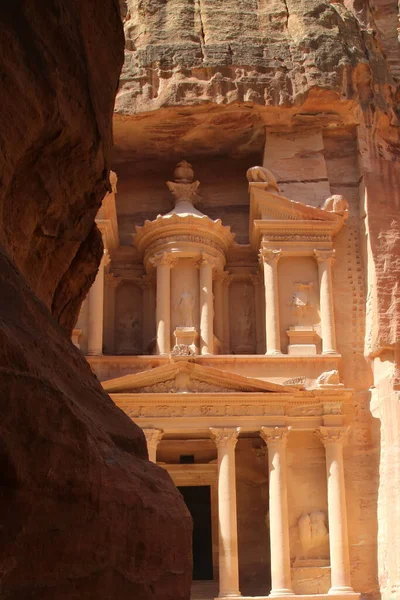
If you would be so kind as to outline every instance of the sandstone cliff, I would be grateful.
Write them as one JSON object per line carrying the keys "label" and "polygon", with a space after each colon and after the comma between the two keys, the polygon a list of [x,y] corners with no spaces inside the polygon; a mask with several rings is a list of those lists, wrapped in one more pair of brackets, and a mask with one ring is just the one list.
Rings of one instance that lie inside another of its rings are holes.
{"label": "sandstone cliff", "polygon": [[1,391],[0,458],[2,532],[0,544],[0,597],[9,599],[136,598],[187,598],[190,576],[190,516],[166,473],[146,460],[147,454],[143,433],[109,400],[84,359],[68,338],[81,302],[95,276],[102,251],[101,239],[93,220],[108,186],[112,110],[122,58],[123,38],[117,4],[111,0],[61,3],[51,0],[44,5],[37,2],[13,2],[3,10],[0,43],[1,56],[0,197],[0,338]]}
{"label": "sandstone cliff", "polygon": [[[220,217],[238,231],[238,241],[246,242],[245,210],[241,211],[246,185],[241,183],[238,175],[262,156],[265,164],[276,174],[281,191],[295,199],[318,205],[331,193],[341,193],[351,202],[350,220],[345,234],[346,253],[339,254],[335,269],[338,283],[337,314],[351,315],[352,329],[340,332],[343,359],[342,375],[346,384],[356,390],[353,406],[352,476],[368,506],[364,514],[367,536],[360,544],[354,531],[353,564],[362,564],[368,576],[362,580],[354,567],[355,585],[365,593],[379,594],[375,573],[376,512],[378,516],[379,588],[386,599],[400,594],[400,555],[397,535],[391,534],[400,522],[400,503],[397,492],[400,484],[399,334],[400,320],[400,227],[399,222],[400,190],[400,73],[399,14],[396,0],[350,0],[331,2],[320,0],[168,0],[122,0],[126,41],[125,58],[116,105],[114,162],[122,189],[134,180],[136,193],[141,195],[141,180],[158,185],[172,169],[172,162],[184,156],[196,164],[201,181],[223,179],[226,189],[217,211],[207,199],[207,188],[202,187],[208,214]],[[127,240],[135,219],[154,218],[142,204],[135,214],[129,216],[126,202],[124,220]],[[375,439],[369,404],[380,425],[380,443]],[[379,480],[378,509],[374,490],[367,483]],[[141,162],[133,175],[129,165],[139,157]],[[365,459],[369,462],[373,474],[365,472]]]}

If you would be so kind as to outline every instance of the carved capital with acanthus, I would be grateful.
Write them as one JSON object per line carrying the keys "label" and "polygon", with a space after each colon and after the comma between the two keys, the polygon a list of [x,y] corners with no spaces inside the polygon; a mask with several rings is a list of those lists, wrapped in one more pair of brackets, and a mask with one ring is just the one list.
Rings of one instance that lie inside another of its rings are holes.
{"label": "carved capital with acanthus", "polygon": [[103,255],[100,267],[102,264],[105,268],[106,267],[110,264],[111,260],[109,252],[107,249],[104,249],[103,251]]}
{"label": "carved capital with acanthus", "polygon": [[332,427],[322,426],[315,430],[315,434],[317,437],[323,444],[325,446],[329,444],[343,444],[345,438],[348,432],[349,427]]}
{"label": "carved capital with acanthus", "polygon": [[335,257],[335,250],[331,249],[325,250],[314,249],[314,256],[316,259],[318,263],[328,262],[332,263]]}
{"label": "carved capital with acanthus", "polygon": [[159,266],[168,266],[171,268],[176,265],[177,259],[176,255],[175,257],[172,252],[165,252],[157,254],[150,259],[150,263],[156,268]]}
{"label": "carved capital with acanthus", "polygon": [[207,264],[211,266],[211,268],[215,268],[218,264],[218,263],[217,259],[213,256],[207,253],[202,253],[201,258],[201,266]]}
{"label": "carved capital with acanthus", "polygon": [[117,289],[120,284],[122,280],[122,277],[118,276],[117,276],[113,273],[107,273],[105,276],[105,285],[110,288],[115,289]]}
{"label": "carved capital with acanthus", "polygon": [[146,288],[146,289],[151,288],[155,285],[156,281],[154,276],[152,275],[147,274],[142,276],[141,276],[138,283],[141,287]]}
{"label": "carved capital with acanthus", "polygon": [[151,448],[156,449],[158,445],[158,444],[161,440],[164,432],[162,429],[152,428],[144,428],[143,430],[146,440],[148,448]]}
{"label": "carved capital with acanthus", "polygon": [[210,427],[209,430],[212,438],[216,444],[217,448],[229,447],[235,448],[237,441],[237,439],[241,429],[240,427],[226,428]]}
{"label": "carved capital with acanthus", "polygon": [[290,432],[291,428],[283,426],[279,427],[267,427],[263,426],[260,430],[260,435],[267,445],[276,444],[286,444],[288,436]]}
{"label": "carved capital with acanthus", "polygon": [[281,255],[281,250],[279,249],[261,248],[259,255],[259,258],[261,262],[273,263],[277,264],[278,261]]}
{"label": "carved capital with acanthus", "polygon": [[261,273],[257,273],[255,274],[250,274],[250,280],[255,287],[260,286],[258,285],[263,285],[263,277]]}

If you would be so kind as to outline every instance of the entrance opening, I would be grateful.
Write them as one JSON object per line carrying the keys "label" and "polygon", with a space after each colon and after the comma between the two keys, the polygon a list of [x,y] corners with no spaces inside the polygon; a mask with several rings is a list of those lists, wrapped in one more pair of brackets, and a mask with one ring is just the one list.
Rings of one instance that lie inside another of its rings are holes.
{"label": "entrance opening", "polygon": [[178,488],[182,495],[193,520],[193,580],[213,580],[212,551],[211,514],[211,490],[210,486],[183,486]]}

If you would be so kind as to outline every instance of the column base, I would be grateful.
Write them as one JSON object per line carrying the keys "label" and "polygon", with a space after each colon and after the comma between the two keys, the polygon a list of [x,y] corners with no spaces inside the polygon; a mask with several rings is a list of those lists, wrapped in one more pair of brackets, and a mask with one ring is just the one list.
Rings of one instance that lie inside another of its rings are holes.
{"label": "column base", "polygon": [[337,350],[331,349],[326,350],[322,351],[322,355],[337,355]]}
{"label": "column base", "polygon": [[339,587],[331,587],[328,592],[329,595],[338,595],[343,594],[345,595],[350,593],[354,593],[354,591],[352,587],[346,586],[343,586]]}
{"label": "column base", "polygon": [[240,592],[234,593],[223,593],[221,592],[215,600],[219,600],[227,598],[240,598],[242,597]]}
{"label": "column base", "polygon": [[88,351],[87,354],[87,356],[102,356],[103,354],[103,352],[101,351]]}
{"label": "column base", "polygon": [[284,354],[280,351],[278,350],[274,350],[272,351],[268,351],[264,354],[267,356],[280,356]]}
{"label": "column base", "polygon": [[290,596],[294,596],[295,595],[293,590],[287,588],[283,588],[281,589],[271,590],[269,597],[273,598],[274,597]]}

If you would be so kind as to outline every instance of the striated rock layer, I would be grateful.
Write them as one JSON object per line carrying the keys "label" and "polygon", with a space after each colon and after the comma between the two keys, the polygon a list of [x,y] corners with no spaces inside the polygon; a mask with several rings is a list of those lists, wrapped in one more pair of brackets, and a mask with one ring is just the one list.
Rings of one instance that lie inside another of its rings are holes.
{"label": "striated rock layer", "polygon": [[187,598],[190,578],[190,516],[167,474],[148,461],[143,433],[109,400],[84,359],[68,338],[81,302],[94,279],[102,251],[101,238],[93,220],[108,186],[112,110],[122,58],[123,40],[117,3],[110,0],[62,3],[51,0],[42,9],[37,2],[14,2],[3,11],[0,41],[1,56],[0,197],[0,349],[1,389],[0,462],[2,531],[0,541],[0,597],[6,599],[108,599]]}
{"label": "striated rock layer", "polygon": [[[323,0],[168,0],[122,0],[126,41],[125,58],[116,105],[114,164],[119,176],[120,232],[126,245],[135,222],[153,217],[148,199],[149,182],[168,208],[161,188],[176,159],[188,158],[199,172],[201,181],[209,181],[220,190],[214,201],[211,188],[202,187],[202,210],[232,226],[240,243],[246,243],[246,182],[239,177],[250,166],[262,161],[277,177],[281,192],[296,200],[318,205],[332,193],[344,194],[350,204],[350,216],[346,231],[342,232],[335,268],[338,291],[335,304],[343,360],[341,375],[345,384],[355,390],[353,405],[348,410],[353,433],[349,448],[349,516],[354,588],[371,597],[396,598],[400,593],[400,550],[397,532],[400,521],[400,403],[399,327],[400,323],[400,194],[400,56],[398,3],[394,0],[346,0],[340,3]],[[139,158],[134,170],[130,165]]]}

